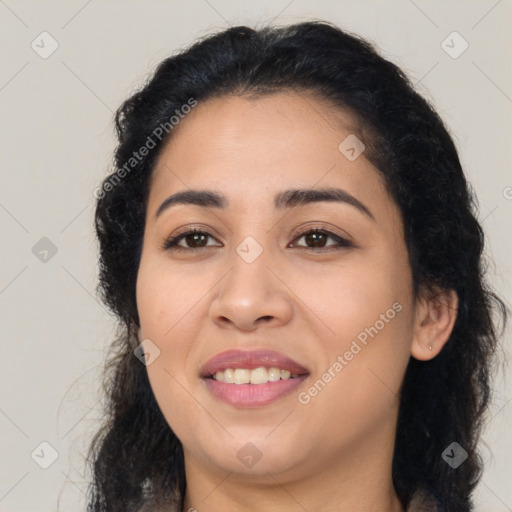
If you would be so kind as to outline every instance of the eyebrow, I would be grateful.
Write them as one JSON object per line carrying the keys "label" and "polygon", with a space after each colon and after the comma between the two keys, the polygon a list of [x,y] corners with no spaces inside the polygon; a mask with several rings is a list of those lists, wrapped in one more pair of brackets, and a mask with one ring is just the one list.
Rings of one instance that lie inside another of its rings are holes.
{"label": "eyebrow", "polygon": [[[274,205],[276,209],[282,210],[318,202],[339,202],[351,205],[357,209],[372,220],[375,221],[375,217],[367,207],[359,200],[343,189],[335,188],[322,188],[318,189],[292,189],[277,193],[274,199]],[[165,211],[174,205],[180,204],[195,205],[208,208],[225,208],[230,204],[225,196],[215,191],[201,190],[187,190],[173,194],[163,201],[155,213],[155,220]]]}

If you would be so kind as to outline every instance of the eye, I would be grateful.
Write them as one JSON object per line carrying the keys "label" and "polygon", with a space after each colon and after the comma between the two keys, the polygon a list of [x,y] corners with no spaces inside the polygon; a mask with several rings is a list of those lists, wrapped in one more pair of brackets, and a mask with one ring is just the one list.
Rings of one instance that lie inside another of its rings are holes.
{"label": "eye", "polygon": [[[305,245],[301,244],[297,244],[298,247],[303,247],[313,249],[322,249],[326,248],[339,249],[353,246],[348,240],[323,229],[310,229],[295,239],[295,241],[304,239]],[[334,243],[328,244],[327,242],[329,239],[334,241]]]}
{"label": "eye", "polygon": [[[295,247],[300,247],[313,250],[332,249],[340,249],[352,247],[354,246],[346,239],[324,229],[315,228],[304,232],[294,239]],[[221,245],[208,243],[208,239],[214,240],[212,236],[208,232],[197,229],[193,229],[170,238],[164,242],[163,249],[166,250],[183,251],[190,250],[199,250],[208,247],[220,247]],[[305,244],[298,244],[297,241],[304,238]],[[330,239],[334,243],[327,243]]]}
{"label": "eye", "polygon": [[214,239],[210,234],[204,231],[193,229],[166,240],[162,249],[169,250],[184,250],[191,249],[189,250],[200,249],[212,246],[212,244],[208,244],[208,238]]}

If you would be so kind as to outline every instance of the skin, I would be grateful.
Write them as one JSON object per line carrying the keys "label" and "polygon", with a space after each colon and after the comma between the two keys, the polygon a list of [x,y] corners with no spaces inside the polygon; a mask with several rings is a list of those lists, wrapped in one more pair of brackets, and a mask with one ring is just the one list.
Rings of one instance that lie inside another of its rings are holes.
{"label": "skin", "polygon": [[[162,353],[147,369],[153,392],[168,423],[183,444],[187,482],[185,510],[290,511],[304,510],[397,512],[403,510],[392,485],[391,466],[401,383],[410,356],[425,360],[437,356],[448,338],[456,318],[456,295],[441,291],[436,300],[415,298],[399,209],[386,190],[381,175],[363,155],[351,162],[337,148],[357,126],[346,113],[337,112],[311,95],[281,92],[255,99],[244,96],[221,97],[199,104],[179,125],[159,157],[151,185],[137,289],[137,302],[141,325],[139,340],[150,339]],[[277,350],[309,369],[309,377],[297,391],[257,409],[236,408],[213,397],[199,376],[200,369],[212,356],[231,348]],[[316,202],[281,211],[274,208],[273,195],[288,188],[341,187],[369,209],[373,219],[352,205],[339,202]],[[298,393],[306,391],[350,348],[352,341],[397,303],[402,308],[307,405],[299,402]],[[230,205],[224,208],[174,204],[155,219],[155,211],[170,194],[189,189],[212,190],[224,194]],[[196,227],[210,234],[207,247],[195,249],[194,240],[181,240],[183,251],[163,250],[164,241],[187,227]],[[336,249],[336,239],[327,238],[316,251],[312,240],[302,234],[319,227],[349,240],[352,246]],[[247,236],[252,236],[264,251],[249,265],[235,250]],[[250,441],[262,453],[261,459],[249,469],[237,457],[237,452]]]}

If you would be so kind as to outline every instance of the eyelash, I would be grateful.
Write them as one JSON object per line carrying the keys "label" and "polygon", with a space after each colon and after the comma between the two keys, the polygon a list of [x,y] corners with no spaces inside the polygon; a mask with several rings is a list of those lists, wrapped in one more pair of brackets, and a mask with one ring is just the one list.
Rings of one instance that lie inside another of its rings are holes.
{"label": "eyelash", "polygon": [[[322,228],[313,228],[298,234],[293,240],[298,240],[310,234],[321,234],[333,239],[338,244],[319,248],[303,246],[299,246],[299,248],[308,249],[314,252],[325,252],[333,250],[341,250],[354,247],[354,245],[346,239]],[[192,229],[190,230],[170,238],[164,242],[162,249],[164,250],[181,251],[197,251],[217,246],[207,246],[194,248],[188,247],[184,247],[177,245],[180,241],[190,235],[205,235],[208,237],[214,238],[211,234],[206,231],[198,229]]]}

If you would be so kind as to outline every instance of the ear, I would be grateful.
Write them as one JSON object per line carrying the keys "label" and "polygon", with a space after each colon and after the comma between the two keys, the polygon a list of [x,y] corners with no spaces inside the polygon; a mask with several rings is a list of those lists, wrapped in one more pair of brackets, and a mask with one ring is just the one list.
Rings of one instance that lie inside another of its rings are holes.
{"label": "ear", "polygon": [[458,302],[458,296],[454,290],[444,290],[438,289],[434,294],[418,299],[415,309],[413,340],[411,348],[411,355],[416,359],[425,361],[430,360],[439,354],[451,335],[455,322],[457,314]]}

